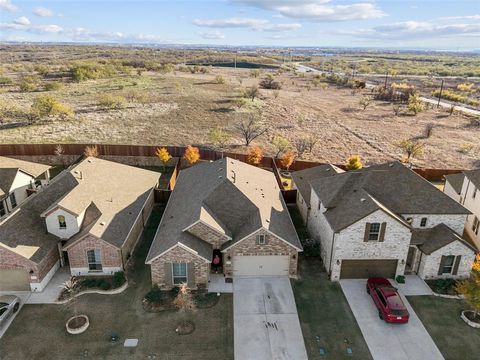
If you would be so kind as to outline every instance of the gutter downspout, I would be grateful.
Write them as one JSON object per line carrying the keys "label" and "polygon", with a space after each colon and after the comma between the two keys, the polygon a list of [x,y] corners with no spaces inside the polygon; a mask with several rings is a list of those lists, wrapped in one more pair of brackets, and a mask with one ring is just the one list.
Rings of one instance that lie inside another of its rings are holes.
{"label": "gutter downspout", "polygon": [[330,258],[329,271],[329,278],[331,275],[331,268],[333,257],[333,252],[335,241],[335,234],[336,234],[334,231],[332,238],[332,242]]}
{"label": "gutter downspout", "polygon": [[466,186],[465,196],[463,197],[462,204],[463,206],[465,203],[465,201],[468,193],[469,187],[471,181],[469,180],[468,179],[467,188]]}

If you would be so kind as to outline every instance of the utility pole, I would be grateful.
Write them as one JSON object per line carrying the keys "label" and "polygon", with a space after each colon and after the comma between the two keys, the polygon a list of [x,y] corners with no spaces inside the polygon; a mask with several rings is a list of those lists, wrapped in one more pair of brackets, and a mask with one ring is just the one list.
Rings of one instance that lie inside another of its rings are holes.
{"label": "utility pole", "polygon": [[388,70],[385,75],[385,79],[384,86],[385,90],[387,87],[388,74]]}
{"label": "utility pole", "polygon": [[234,68],[237,69],[237,53],[235,52],[234,64]]}
{"label": "utility pole", "polygon": [[443,89],[444,83],[444,79],[442,79],[441,84],[440,92],[438,98],[437,109],[440,105],[440,103]]}

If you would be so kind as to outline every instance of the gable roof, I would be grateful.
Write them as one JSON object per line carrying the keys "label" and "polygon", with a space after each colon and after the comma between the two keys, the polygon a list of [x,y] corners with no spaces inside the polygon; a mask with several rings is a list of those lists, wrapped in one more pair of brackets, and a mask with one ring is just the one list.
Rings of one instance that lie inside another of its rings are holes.
{"label": "gable roof", "polygon": [[0,168],[0,198],[4,196],[9,194],[14,181],[17,174],[18,170],[17,168]]}
{"label": "gable roof", "polygon": [[64,173],[51,181],[49,186],[37,193],[28,197],[26,201],[19,205],[12,214],[0,223],[0,246],[8,249],[11,251],[36,263],[40,263],[44,258],[52,249],[57,247],[58,239],[57,237],[46,232],[45,221],[40,215],[52,202],[54,202],[78,185],[78,181],[69,173]]}
{"label": "gable roof", "polygon": [[0,169],[5,168],[12,168],[19,169],[28,174],[34,177],[38,177],[47,171],[51,168],[50,166],[38,163],[8,157],[0,156]]}
{"label": "gable roof", "polygon": [[167,206],[147,257],[147,263],[179,243],[191,249],[207,260],[211,261],[212,251],[212,246],[208,243],[183,230],[200,220],[233,239],[226,243],[230,245],[259,229],[265,228],[301,251],[301,245],[292,222],[273,173],[230,158],[225,158],[217,161],[201,163],[185,170],[181,171]]}
{"label": "gable roof", "polygon": [[444,177],[452,187],[455,191],[456,193],[460,195],[461,193],[462,188],[465,176],[463,173],[457,173],[455,174],[445,175]]}
{"label": "gable roof", "polygon": [[480,188],[480,169],[475,169],[477,170],[468,170],[463,172],[468,179],[478,188]]}
{"label": "gable roof", "polygon": [[432,228],[424,229],[413,229],[412,232],[411,245],[417,245],[422,252],[428,255],[441,248],[455,241],[460,241],[464,245],[471,249],[474,253],[478,251],[459,235],[451,229],[445,224],[441,223]]}
{"label": "gable roof", "polygon": [[345,171],[333,165],[329,164],[317,166],[299,171],[292,172],[291,175],[295,185],[302,196],[307,205],[310,206],[311,186],[311,182],[317,179],[324,177],[332,176]]}
{"label": "gable roof", "polygon": [[373,166],[355,171],[351,171],[333,176],[320,178],[312,182],[312,188],[319,197],[323,205],[327,209],[324,214],[334,230],[339,231],[361,219],[376,208],[380,208],[378,202],[398,216],[406,214],[471,214],[468,210],[399,162],[394,162]]}

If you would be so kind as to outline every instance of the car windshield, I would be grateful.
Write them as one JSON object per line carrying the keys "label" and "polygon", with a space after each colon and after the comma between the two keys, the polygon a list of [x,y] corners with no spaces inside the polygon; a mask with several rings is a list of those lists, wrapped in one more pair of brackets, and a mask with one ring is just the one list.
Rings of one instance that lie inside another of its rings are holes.
{"label": "car windshield", "polygon": [[387,299],[390,309],[395,310],[405,310],[405,307],[401,298],[397,295],[389,295]]}

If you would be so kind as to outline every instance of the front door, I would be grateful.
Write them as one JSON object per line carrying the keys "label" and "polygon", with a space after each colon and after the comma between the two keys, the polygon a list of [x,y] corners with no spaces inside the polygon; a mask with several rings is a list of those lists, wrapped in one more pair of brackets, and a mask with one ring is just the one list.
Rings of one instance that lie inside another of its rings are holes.
{"label": "front door", "polygon": [[406,266],[405,272],[415,272],[414,266],[415,266],[416,251],[416,247],[410,246],[409,249],[407,257]]}

